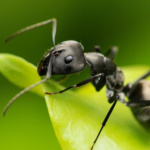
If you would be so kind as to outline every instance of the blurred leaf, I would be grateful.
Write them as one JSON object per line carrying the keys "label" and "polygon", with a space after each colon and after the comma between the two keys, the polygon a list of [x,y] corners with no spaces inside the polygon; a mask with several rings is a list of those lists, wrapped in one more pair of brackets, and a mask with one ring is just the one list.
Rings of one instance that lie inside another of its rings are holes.
{"label": "blurred leaf", "polygon": [[[100,92],[95,92],[95,91],[91,84],[89,84],[73,92],[71,90],[61,94],[50,96],[47,95],[45,96],[48,109],[53,126],[57,137],[63,150],[89,150],[101,126],[101,124],[110,107],[105,97],[104,90]],[[150,149],[150,135],[136,122],[129,109],[118,102],[116,107],[107,124],[97,142],[93,150],[100,150],[98,149],[107,150],[120,150],[135,150],[139,149],[146,150]],[[0,70],[5,77],[18,86],[25,87],[40,80],[36,72],[36,68],[32,65],[24,60],[18,57],[12,55],[6,54],[0,54],[0,64],[1,62]],[[135,80],[138,77],[146,72],[150,68],[137,66],[138,67],[128,67],[123,69],[126,78],[126,82]],[[44,84],[44,91],[50,92],[57,91],[64,88],[52,80]],[[35,89],[33,91],[41,95],[39,92],[40,88]]]}
{"label": "blurred leaf", "polygon": [[[35,82],[40,81],[40,78],[36,70],[36,67],[22,58],[9,54],[2,54],[1,52],[0,57],[0,70],[1,74],[3,74],[9,81],[18,86],[23,88],[27,87],[32,84],[37,83]],[[42,88],[41,84],[33,89],[30,90],[34,92],[36,92],[35,93],[43,95]]]}

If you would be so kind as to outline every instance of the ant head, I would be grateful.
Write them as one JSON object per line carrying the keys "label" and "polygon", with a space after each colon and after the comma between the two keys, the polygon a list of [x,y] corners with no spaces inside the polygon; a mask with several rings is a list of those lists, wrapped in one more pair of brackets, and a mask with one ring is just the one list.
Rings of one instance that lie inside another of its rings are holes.
{"label": "ant head", "polygon": [[86,63],[83,52],[83,46],[79,43],[75,41],[66,41],[57,45],[52,48],[51,49],[44,57],[40,62],[38,66],[38,72],[40,76],[46,75],[48,66],[50,59],[52,59],[52,75],[62,75],[74,73],[78,72],[84,69],[86,65]]}

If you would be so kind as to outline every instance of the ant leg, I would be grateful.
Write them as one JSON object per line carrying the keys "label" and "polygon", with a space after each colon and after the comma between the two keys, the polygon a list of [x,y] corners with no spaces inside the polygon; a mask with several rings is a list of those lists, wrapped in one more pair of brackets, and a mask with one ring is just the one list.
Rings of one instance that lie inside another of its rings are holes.
{"label": "ant leg", "polygon": [[53,93],[45,92],[45,94],[52,95],[62,93],[70,89],[77,87],[79,87],[88,83],[91,82],[96,79],[104,76],[104,73],[99,73],[101,74],[98,74],[94,76],[92,76],[92,77],[81,82],[75,85],[69,87],[63,90],[56,92]]}
{"label": "ant leg", "polygon": [[102,123],[102,125],[95,140],[94,140],[93,144],[91,148],[91,150],[93,150],[94,146],[97,141],[99,137],[101,132],[106,124],[113,110],[116,105],[118,98],[118,96],[114,97],[111,98],[114,99],[115,97],[115,100],[111,107],[110,108],[105,118]]}
{"label": "ant leg", "polygon": [[141,80],[147,78],[150,74],[150,70],[147,72],[142,76],[133,83],[132,88]]}
{"label": "ant leg", "polygon": [[16,32],[10,36],[5,40],[5,44],[6,43],[10,40],[19,35],[29,30],[42,26],[52,23],[53,23],[52,35],[53,39],[53,43],[55,46],[55,39],[56,33],[57,21],[54,17],[53,19],[49,19],[49,20],[38,23],[27,27]]}
{"label": "ant leg", "polygon": [[100,46],[96,45],[92,48],[91,52],[92,50],[92,52],[95,51],[101,53],[101,49]]}
{"label": "ant leg", "polygon": [[[118,50],[118,47],[114,46],[113,46],[103,55],[111,59],[112,60],[113,60]],[[101,53],[101,48],[97,45],[93,47],[95,48],[92,49],[92,51],[95,51]]]}
{"label": "ant leg", "polygon": [[117,46],[113,46],[103,55],[111,59],[112,60],[113,60],[118,50],[118,47]]}
{"label": "ant leg", "polygon": [[113,90],[107,89],[106,90],[106,97],[108,98],[108,102],[111,103],[115,101],[117,99],[122,103],[126,105],[125,96],[126,95],[122,92],[114,92]]}
{"label": "ant leg", "polygon": [[147,72],[142,76],[136,80],[133,84],[131,83],[129,83],[125,86],[124,87],[122,91],[124,92],[127,97],[129,97],[131,92],[135,90],[136,87],[140,80],[147,78],[150,74],[150,70]]}

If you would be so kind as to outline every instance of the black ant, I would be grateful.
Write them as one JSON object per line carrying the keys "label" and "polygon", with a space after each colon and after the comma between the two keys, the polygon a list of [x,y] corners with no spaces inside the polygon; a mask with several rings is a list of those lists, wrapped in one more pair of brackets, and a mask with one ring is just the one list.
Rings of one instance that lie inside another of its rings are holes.
{"label": "black ant", "polygon": [[150,82],[147,80],[144,79],[146,78],[150,75],[150,71],[149,71],[146,73],[138,79],[132,84],[130,83],[125,86],[123,90],[123,91],[127,97],[128,97],[129,101],[127,106],[131,107],[131,110],[134,116],[139,123],[149,132],[150,132]]}
{"label": "black ant", "polygon": [[[150,75],[150,71],[145,74],[132,85],[130,84],[123,86],[124,76],[121,70],[113,61],[113,59],[116,53],[117,49],[116,47],[112,47],[105,55],[101,54],[99,46],[94,48],[97,52],[92,52],[84,53],[82,44],[76,41],[65,41],[55,46],[56,27],[57,23],[56,19],[51,19],[46,21],[32,25],[21,30],[15,33],[11,36],[7,38],[5,42],[8,42],[9,40],[22,33],[32,29],[38,27],[51,23],[53,23],[53,29],[52,35],[54,47],[53,46],[40,62],[37,69],[40,76],[45,76],[45,79],[41,80],[41,81],[36,83],[25,89],[12,98],[4,110],[3,115],[5,115],[6,111],[15,100],[23,94],[32,88],[40,84],[45,82],[50,79],[51,75],[66,75],[78,72],[82,70],[88,65],[91,71],[91,77],[77,84],[60,91],[52,93],[47,92],[45,93],[50,95],[62,93],[72,88],[79,87],[84,85],[90,82],[92,82],[96,90],[99,91],[106,85],[107,89],[106,94],[109,103],[113,103],[104,120],[101,128],[97,136],[92,145],[91,150],[92,150],[103,128],[106,124],[118,100],[127,106],[132,107],[144,107],[150,105],[150,101],[146,101],[145,99],[150,99],[149,93],[141,93],[141,97],[137,97],[136,92],[142,91],[143,87],[139,88],[140,84],[141,85],[145,86],[141,80],[145,78]],[[139,110],[144,108],[133,108],[132,110],[136,117],[137,115],[135,109]],[[128,102],[125,101],[125,94],[131,100]],[[150,87],[150,83],[146,86]],[[144,80],[144,82],[148,82]],[[150,123],[150,116],[149,121]]]}

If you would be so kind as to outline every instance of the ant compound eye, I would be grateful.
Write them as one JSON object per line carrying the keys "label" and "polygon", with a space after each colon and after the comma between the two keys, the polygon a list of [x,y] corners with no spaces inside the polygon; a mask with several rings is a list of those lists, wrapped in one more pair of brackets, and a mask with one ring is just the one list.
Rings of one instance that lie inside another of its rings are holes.
{"label": "ant compound eye", "polygon": [[67,64],[71,62],[73,59],[73,57],[71,56],[67,56],[65,59],[65,63]]}

